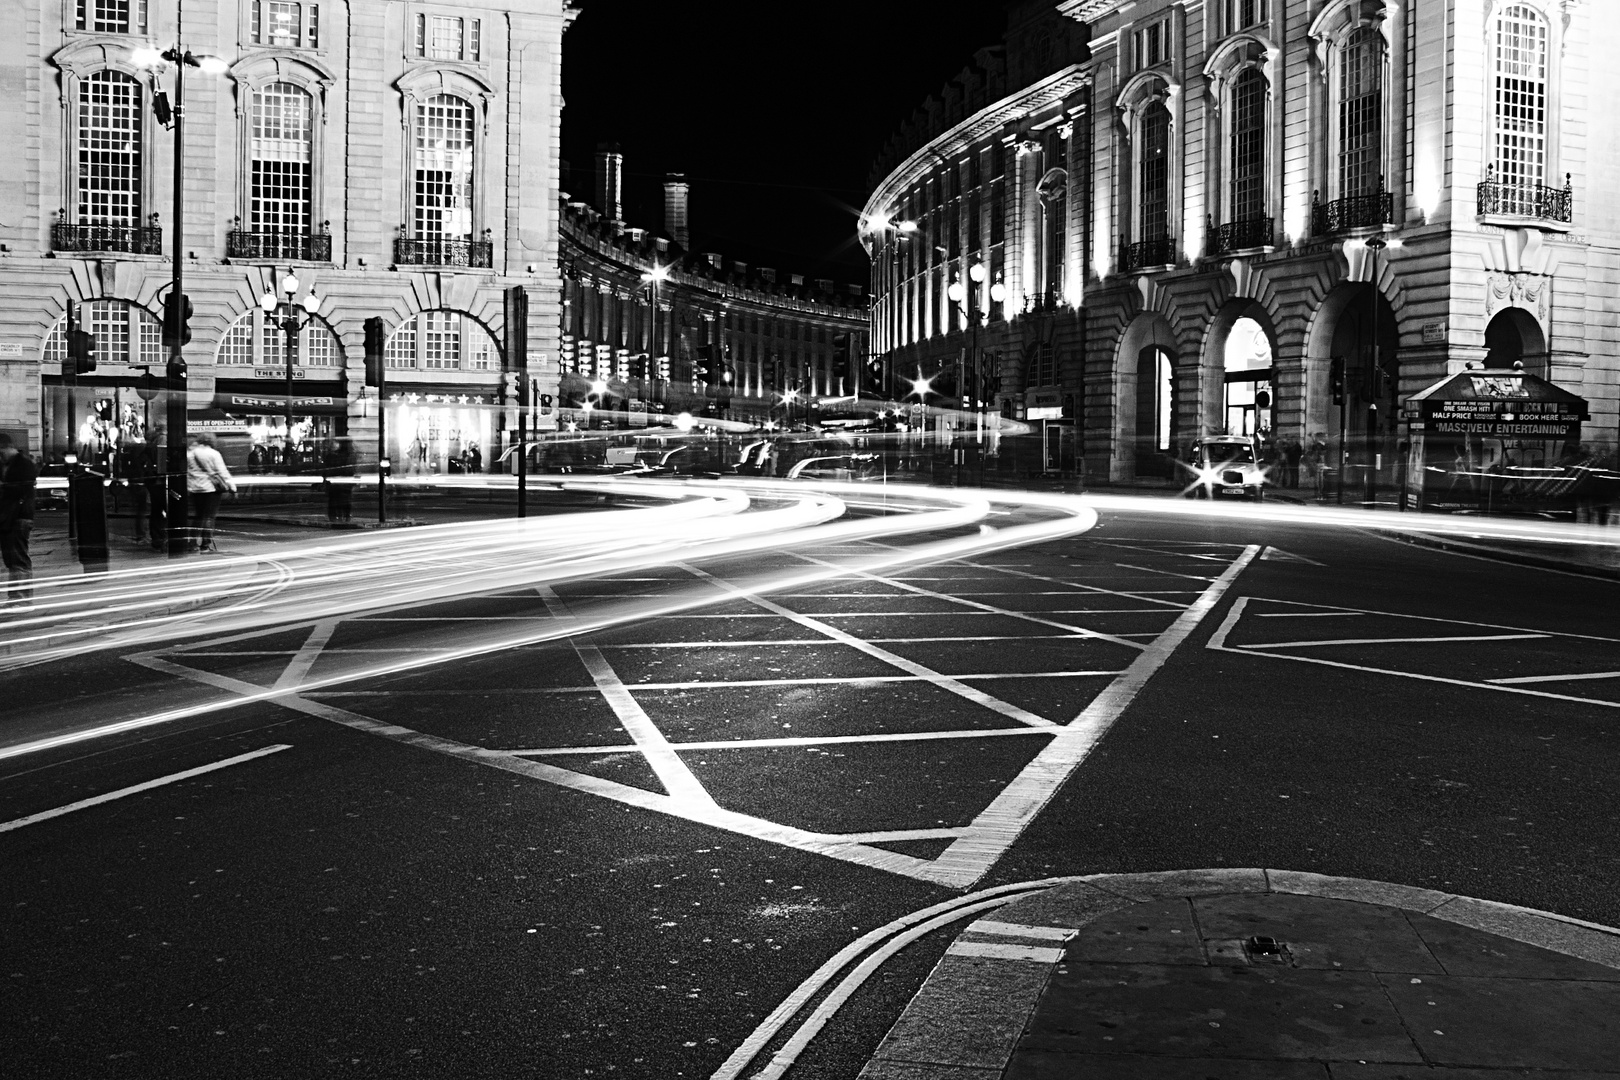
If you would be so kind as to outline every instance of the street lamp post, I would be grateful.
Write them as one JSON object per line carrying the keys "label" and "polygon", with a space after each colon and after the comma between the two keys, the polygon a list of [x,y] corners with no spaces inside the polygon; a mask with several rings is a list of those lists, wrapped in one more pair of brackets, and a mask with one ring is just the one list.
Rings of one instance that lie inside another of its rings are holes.
{"label": "street lamp post", "polygon": [[1369,504],[1376,502],[1377,473],[1381,455],[1375,453],[1375,446],[1378,399],[1383,370],[1380,361],[1380,343],[1378,333],[1378,320],[1380,293],[1378,278],[1378,255],[1389,246],[1382,234],[1374,234],[1365,240],[1365,246],[1371,253],[1371,300],[1372,304],[1370,369],[1365,384],[1373,397],[1367,418],[1367,453],[1370,460],[1367,467],[1366,497]]}
{"label": "street lamp post", "polygon": [[[175,75],[174,98],[172,106],[159,94],[154,95],[153,108],[161,124],[171,120],[174,132],[172,230],[172,288],[177,312],[184,309],[183,281],[184,75],[186,66],[198,68],[210,74],[221,74],[228,70],[228,62],[216,57],[195,55],[178,43],[162,52],[148,46],[133,51],[132,60],[139,67],[156,72],[172,64]],[[169,395],[166,404],[166,497],[165,515],[168,553],[172,558],[184,555],[186,544],[186,450],[187,374],[182,352],[182,335],[178,326],[171,328],[170,352],[166,372],[166,386]]]}
{"label": "street lamp post", "polygon": [[[976,262],[969,268],[968,275],[973,287],[964,286],[960,280],[952,281],[947,290],[947,295],[960,309],[971,330],[971,378],[965,368],[961,374],[962,381],[971,395],[975,417],[975,441],[981,464],[984,438],[984,415],[982,357],[979,347],[979,331],[989,320],[989,309],[979,301],[979,290],[989,274],[983,262]],[[1005,299],[1005,286],[999,280],[990,285],[990,300],[998,304]],[[962,397],[966,400],[968,395],[964,393]]]}
{"label": "street lamp post", "polygon": [[[294,374],[297,361],[299,332],[312,321],[321,303],[311,290],[295,305],[294,298],[300,284],[295,274],[290,271],[281,280],[281,291],[287,298],[282,302],[274,291],[268,290],[258,301],[266,316],[274,317],[278,309],[285,306],[286,314],[277,324],[287,337],[284,351],[286,382],[284,461],[288,474],[292,476]],[[300,306],[305,315],[300,320],[299,311]]]}

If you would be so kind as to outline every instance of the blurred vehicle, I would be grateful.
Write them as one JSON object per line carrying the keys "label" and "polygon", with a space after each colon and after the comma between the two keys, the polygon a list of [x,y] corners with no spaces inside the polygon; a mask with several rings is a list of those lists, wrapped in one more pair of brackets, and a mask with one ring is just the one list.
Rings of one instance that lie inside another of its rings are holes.
{"label": "blurred vehicle", "polygon": [[879,460],[876,453],[849,453],[845,454],[806,458],[795,463],[787,473],[788,479],[801,478],[845,481],[866,479],[877,473]]}
{"label": "blurred vehicle", "polygon": [[1202,438],[1194,447],[1190,467],[1195,480],[1187,493],[1192,498],[1215,498],[1231,494],[1259,501],[1264,499],[1264,487],[1268,481],[1265,467],[1261,463],[1258,443],[1253,437],[1228,435]]}

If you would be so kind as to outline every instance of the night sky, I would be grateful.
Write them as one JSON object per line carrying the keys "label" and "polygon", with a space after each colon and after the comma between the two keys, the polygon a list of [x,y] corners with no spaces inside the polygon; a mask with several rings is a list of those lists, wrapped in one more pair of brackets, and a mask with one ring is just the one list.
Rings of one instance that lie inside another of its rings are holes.
{"label": "night sky", "polygon": [[867,260],[853,238],[870,168],[886,140],[921,103],[970,62],[975,49],[1001,43],[1009,0],[886,0],[800,4],[775,0],[575,0],[581,12],[564,39],[562,152],[572,171],[564,186],[575,199],[591,200],[596,144],[617,141],[625,155],[624,214],[629,225],[662,230],[662,180],[665,172],[686,172],[690,187],[692,247],[789,273],[866,284]]}

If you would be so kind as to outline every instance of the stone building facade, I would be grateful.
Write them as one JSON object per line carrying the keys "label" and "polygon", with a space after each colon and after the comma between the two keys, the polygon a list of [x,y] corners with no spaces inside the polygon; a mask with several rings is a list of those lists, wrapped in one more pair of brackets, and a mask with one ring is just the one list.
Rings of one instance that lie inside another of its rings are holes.
{"label": "stone building facade", "polygon": [[[346,434],[366,456],[374,452],[379,408],[391,416],[389,453],[403,468],[442,472],[476,454],[487,462],[499,451],[507,418],[501,397],[508,358],[502,296],[514,284],[528,290],[528,366],[555,374],[561,304],[558,258],[558,138],[562,35],[576,13],[565,0],[508,0],[504,3],[283,0],[59,0],[9,3],[2,8],[12,29],[0,51],[15,105],[0,118],[0,137],[14,149],[0,163],[0,420],[49,461],[75,450],[99,454],[163,414],[141,400],[142,372],[165,373],[160,318],[171,281],[176,137],[162,122],[175,103],[175,65],[143,66],[142,50],[181,48],[205,63],[184,69],[183,287],[194,308],[185,348],[191,426],[219,430],[229,460],[313,452]],[[279,294],[289,272],[319,304],[290,351],[281,328],[258,304],[266,293]],[[364,320],[374,315],[386,322],[389,401],[364,386]],[[95,340],[96,368],[88,375],[63,374],[68,305]],[[293,431],[285,430],[289,351],[293,360]]]}
{"label": "stone building facade", "polygon": [[[1028,5],[1013,21],[1063,17],[1083,29],[1084,44],[1045,80],[1063,80],[1062,101],[1035,99],[1041,68],[1010,78],[948,125],[943,120],[878,184],[867,208],[872,248],[879,347],[902,357],[948,355],[963,342],[938,297],[940,284],[983,260],[1016,302],[990,312],[991,347],[1011,346],[999,369],[1001,399],[1016,408],[1054,368],[1064,397],[1072,396],[1087,477],[1100,482],[1173,475],[1191,440],[1228,430],[1283,444],[1322,434],[1330,457],[1393,484],[1405,431],[1401,405],[1408,396],[1470,365],[1534,372],[1589,401],[1583,438],[1595,448],[1615,444],[1620,408],[1620,174],[1616,116],[1594,99],[1593,65],[1620,46],[1620,21],[1605,5],[1578,0],[1065,0]],[[915,220],[926,243],[938,237],[931,177],[969,169],[973,155],[988,152],[1000,160],[1003,253],[985,248],[913,277],[884,268],[911,241],[891,223]],[[1047,320],[1057,360],[1049,367],[1029,346]],[[1020,46],[1009,33],[1007,66]]]}
{"label": "stone building facade", "polygon": [[[864,289],[726,260],[721,254],[686,251],[690,228],[687,180],[673,173],[664,183],[664,235],[625,224],[620,198],[622,159],[616,147],[605,147],[597,154],[593,201],[562,199],[561,403],[565,423],[625,426],[683,412],[752,424],[798,425],[837,413],[856,392],[855,380],[868,352],[868,312]],[[704,376],[705,356],[719,380],[711,385]]]}

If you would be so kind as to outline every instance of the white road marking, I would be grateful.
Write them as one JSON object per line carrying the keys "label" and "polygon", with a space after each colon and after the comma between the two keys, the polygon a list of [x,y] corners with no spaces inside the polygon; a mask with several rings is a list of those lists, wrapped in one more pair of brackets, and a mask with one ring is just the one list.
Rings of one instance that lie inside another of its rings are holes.
{"label": "white road marking", "polygon": [[[745,680],[690,680],[625,684],[630,691],[654,690],[658,691],[812,685],[869,685],[910,682],[933,682],[944,676],[917,674],[901,675],[832,676],[820,677],[792,677]],[[1118,675],[1120,671],[1099,669],[1037,672],[1013,672],[958,674],[948,677],[962,681],[986,681],[1032,679],[1060,679]],[[556,692],[577,692],[591,688],[557,688]]]}
{"label": "white road marking", "polygon": [[[568,640],[623,728],[635,743],[672,800],[683,805],[690,803],[714,805],[712,797],[682,759],[673,750],[662,732],[641,707],[596,646],[574,635]],[[574,621],[576,617],[550,586],[541,586],[536,590],[554,617]]]}
{"label": "white road marking", "polygon": [[1451,618],[1347,607],[1288,600],[1253,597],[1263,603],[1315,609],[1328,614],[1347,614],[1366,615],[1480,628],[1613,643],[1620,644],[1620,638],[1563,631],[1543,630],[1535,628]]}
{"label": "white road marking", "polygon": [[313,626],[304,644],[293,657],[274,685],[274,689],[282,689],[302,683],[330,640],[338,625],[338,619],[320,621]]}
{"label": "white road marking", "polygon": [[1156,673],[1215,605],[1260,551],[1260,545],[1251,545],[1149,646],[1024,768],[1018,776],[979,814],[968,831],[927,867],[929,877],[944,884],[963,888],[982,876],[1016,839],[1124,712],[1152,675]]}
{"label": "white road marking", "polygon": [[1326,564],[1274,547],[1268,547],[1259,558],[1263,561],[1293,562],[1311,565],[1324,568]]}
{"label": "white road marking", "polygon": [[1071,928],[1012,923],[988,919],[980,919],[965,928],[966,932],[1041,940],[1065,941],[1075,936],[1077,931]]}
{"label": "white road marking", "polygon": [[1485,681],[1499,685],[1514,685],[1547,682],[1597,680],[1620,678],[1620,671],[1608,671],[1604,672],[1593,672],[1491,679]]}
{"label": "white road marking", "polygon": [[1521,633],[1517,634],[1434,636],[1309,640],[1270,642],[1236,646],[1241,649],[1293,648],[1378,644],[1393,644],[1543,639],[1554,635],[1539,633]]}
{"label": "white road marking", "polygon": [[[736,749],[809,747],[825,745],[991,738],[1009,736],[1051,736],[1052,730],[1026,726],[1002,728],[976,729],[954,729],[908,732],[876,732],[853,735],[837,735],[747,739],[728,739],[670,743],[677,752]],[[521,756],[555,756],[617,753],[636,749],[632,744],[516,749],[503,752]]]}
{"label": "white road marking", "polygon": [[1324,611],[1320,612],[1283,612],[1261,613],[1254,616],[1260,618],[1304,618],[1327,617],[1361,617],[1366,613],[1354,611]]}
{"label": "white road marking", "polygon": [[1025,961],[1050,964],[1056,964],[1062,957],[1065,950],[1058,948],[1020,945],[991,942],[972,942],[957,940],[948,948],[947,955],[971,958]]}
{"label": "white road marking", "polygon": [[259,758],[291,748],[290,744],[275,744],[257,750],[120,789],[0,824],[0,832],[6,832],[146,791]]}
{"label": "white road marking", "polygon": [[1116,567],[1148,573],[1185,578],[1202,582],[1208,582],[1214,579],[1206,575],[1194,575],[1120,563],[1114,563]]}
{"label": "white road marking", "polygon": [[841,834],[845,839],[855,842],[868,843],[901,842],[915,840],[952,839],[962,833],[963,828],[933,828],[912,830],[894,830]]}
{"label": "white road marking", "polygon": [[903,671],[922,677],[936,686],[1019,722],[1042,728],[1057,727],[1052,721],[994,697],[923,665],[879,647],[810,616],[800,614],[761,596],[755,595],[692,566],[687,566],[689,572],[776,614],[857,649]]}

